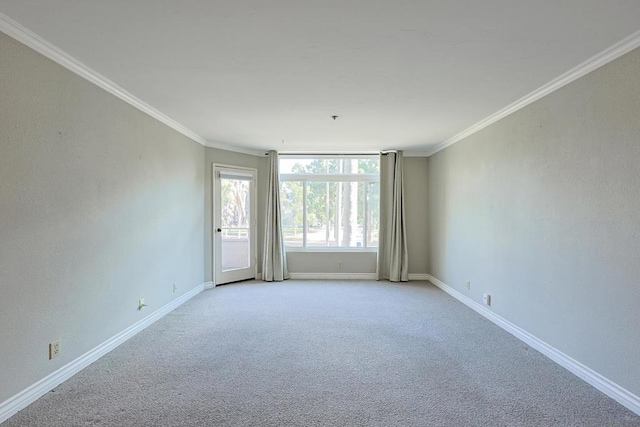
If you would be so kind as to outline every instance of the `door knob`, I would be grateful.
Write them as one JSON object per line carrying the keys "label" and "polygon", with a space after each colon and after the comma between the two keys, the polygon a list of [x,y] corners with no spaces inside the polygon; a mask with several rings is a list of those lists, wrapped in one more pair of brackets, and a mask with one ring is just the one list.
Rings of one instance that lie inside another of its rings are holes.
{"label": "door knob", "polygon": [[215,231],[220,232],[222,231],[221,228],[216,228],[218,229]]}

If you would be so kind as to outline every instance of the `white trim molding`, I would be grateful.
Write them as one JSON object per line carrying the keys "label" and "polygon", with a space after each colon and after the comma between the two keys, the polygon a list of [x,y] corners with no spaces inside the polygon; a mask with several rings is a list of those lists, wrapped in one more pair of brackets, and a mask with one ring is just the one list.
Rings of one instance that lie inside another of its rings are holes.
{"label": "white trim molding", "polygon": [[207,282],[203,283],[203,289],[205,290],[212,289],[216,287],[215,282],[211,281],[209,282]]}
{"label": "white trim molding", "polygon": [[290,278],[296,280],[377,280],[377,277],[376,273],[296,273],[290,272]]}
{"label": "white trim molding", "polygon": [[0,424],[38,399],[42,396],[109,352],[157,321],[170,312],[203,291],[204,283],[195,287],[182,295],[94,348],[57,370],[0,404]]}
{"label": "white trim molding", "polygon": [[251,149],[244,147],[239,147],[227,144],[212,141],[208,140],[204,145],[209,148],[212,148],[227,151],[251,155],[259,157],[264,157],[266,150]]}
{"label": "white trim molding", "polygon": [[207,140],[148,104],[107,78],[33,32],[4,14],[0,13],[0,31],[15,39],[62,66],[136,108],[203,146],[208,146]]}
{"label": "white trim molding", "polygon": [[[291,279],[298,280],[377,280],[377,273],[296,273],[290,272]],[[430,280],[431,276],[427,274],[409,274],[409,281],[425,281]]]}
{"label": "white trim molding", "polygon": [[431,154],[433,154],[429,151],[409,151],[412,149],[406,149],[403,154],[404,157],[427,157]]}
{"label": "white trim molding", "polygon": [[514,336],[538,351],[603,393],[640,416],[640,397],[634,394],[586,366],[521,328],[498,315],[479,303],[473,300],[429,274],[430,282],[459,301],[480,314]]}
{"label": "white trim molding", "polygon": [[640,47],[640,30],[622,40],[578,65],[544,85],[470,127],[463,131],[440,143],[428,152],[428,157],[462,140],[513,113],[589,73],[599,68],[633,50]]}

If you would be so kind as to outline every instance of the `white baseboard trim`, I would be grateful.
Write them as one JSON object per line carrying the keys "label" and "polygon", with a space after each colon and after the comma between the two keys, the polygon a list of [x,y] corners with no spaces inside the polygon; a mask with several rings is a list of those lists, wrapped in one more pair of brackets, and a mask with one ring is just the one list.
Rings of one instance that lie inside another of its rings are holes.
{"label": "white baseboard trim", "polygon": [[574,359],[500,316],[434,277],[428,274],[429,281],[450,295],[524,342],[574,374],[603,393],[640,416],[640,397],[634,394]]}
{"label": "white baseboard trim", "polygon": [[209,282],[207,282],[203,283],[203,288],[204,290],[211,289],[216,287],[215,282],[211,281]]}
{"label": "white baseboard trim", "polygon": [[48,392],[129,339],[149,326],[176,308],[203,291],[205,284],[201,284],[162,307],[84,354],[0,404],[0,424],[29,405]]}
{"label": "white baseboard trim", "polygon": [[377,276],[376,273],[296,273],[290,272],[290,278],[296,280],[377,280]]}
{"label": "white baseboard trim", "polygon": [[[290,273],[291,279],[307,280],[377,280],[377,273]],[[425,281],[429,280],[431,276],[427,274],[409,274],[409,281]]]}

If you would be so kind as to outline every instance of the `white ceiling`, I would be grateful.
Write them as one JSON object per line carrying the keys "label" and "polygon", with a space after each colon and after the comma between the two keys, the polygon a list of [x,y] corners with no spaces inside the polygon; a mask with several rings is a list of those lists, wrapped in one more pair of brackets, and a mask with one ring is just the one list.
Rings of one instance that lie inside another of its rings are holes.
{"label": "white ceiling", "polygon": [[320,0],[314,1],[262,0],[0,0],[0,11],[214,145],[232,146],[241,151],[275,149],[287,152],[325,152],[374,151],[393,148],[425,153],[640,29],[640,1],[636,0],[393,0]]}

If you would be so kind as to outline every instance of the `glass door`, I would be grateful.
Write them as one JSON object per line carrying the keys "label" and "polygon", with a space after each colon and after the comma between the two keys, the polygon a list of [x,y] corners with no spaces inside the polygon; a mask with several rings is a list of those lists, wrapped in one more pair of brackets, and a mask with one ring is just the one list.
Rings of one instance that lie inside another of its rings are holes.
{"label": "glass door", "polygon": [[255,170],[214,166],[214,221],[213,225],[214,257],[214,279],[215,285],[256,278],[255,221]]}

